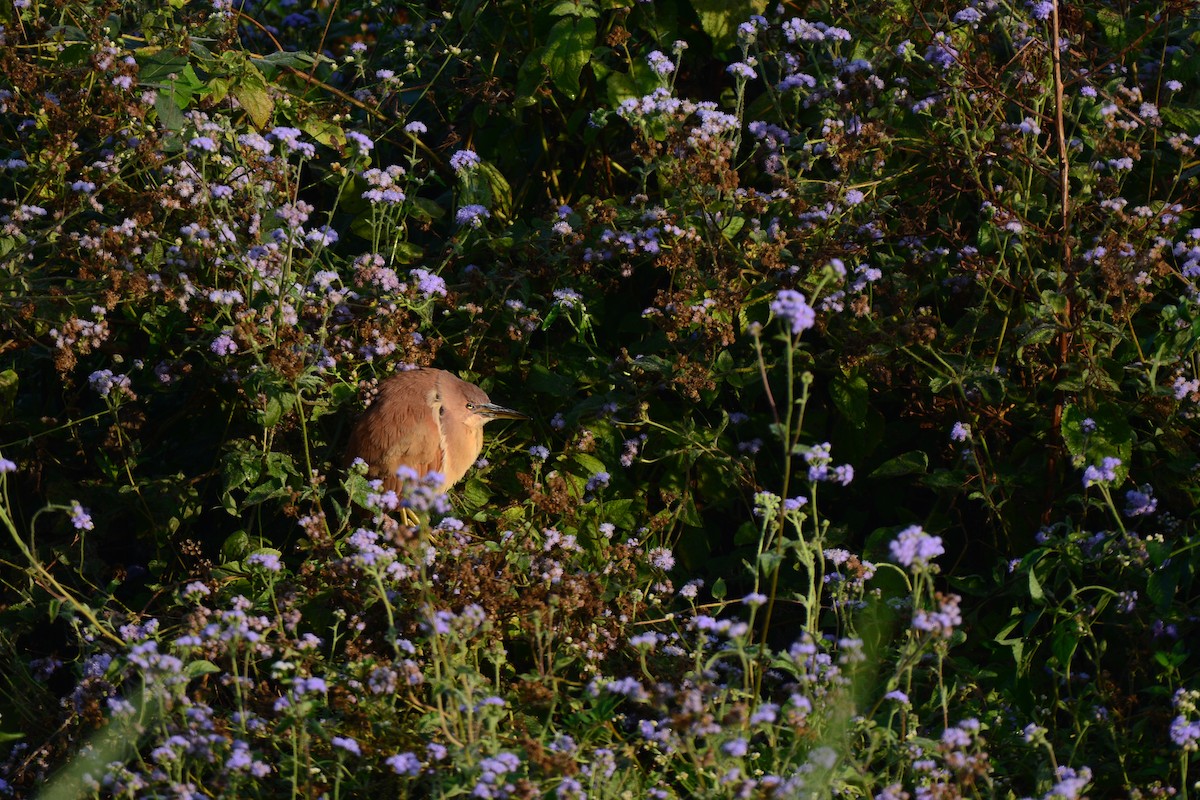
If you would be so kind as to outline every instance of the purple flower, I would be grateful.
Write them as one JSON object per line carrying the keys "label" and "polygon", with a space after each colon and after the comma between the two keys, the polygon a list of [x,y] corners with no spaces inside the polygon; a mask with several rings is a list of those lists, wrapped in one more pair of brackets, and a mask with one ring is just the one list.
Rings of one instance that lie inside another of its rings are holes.
{"label": "purple flower", "polygon": [[410,276],[417,284],[417,289],[427,298],[437,295],[445,297],[447,293],[445,281],[439,276],[431,273],[424,269],[417,268],[410,271]]}
{"label": "purple flower", "polygon": [[554,305],[569,309],[575,308],[576,304],[581,302],[583,298],[576,290],[569,288],[562,288],[553,291]]}
{"label": "purple flower", "polygon": [[298,696],[309,693],[324,693],[328,691],[328,685],[324,679],[317,677],[297,677],[293,683],[293,689]]}
{"label": "purple flower", "polygon": [[944,71],[948,70],[956,64],[959,53],[952,45],[950,37],[944,32],[939,31],[935,36],[933,41],[924,53],[924,59]]}
{"label": "purple flower", "polygon": [[611,477],[609,473],[604,471],[600,471],[591,476],[588,480],[585,487],[585,492],[591,493],[600,488],[607,486]]}
{"label": "purple flower", "polygon": [[537,460],[545,461],[550,456],[550,451],[545,446],[539,445],[534,445],[529,448],[528,452],[531,457]]}
{"label": "purple flower", "polygon": [[130,380],[127,375],[115,374],[109,369],[95,371],[89,375],[89,386],[102,397],[107,397],[114,389],[127,394],[130,387]]}
{"label": "purple flower", "polygon": [[959,606],[960,597],[955,594],[943,595],[938,593],[939,607],[937,611],[919,610],[914,613],[912,627],[918,630],[930,633],[936,637],[947,638],[951,636],[955,628],[963,622]]}
{"label": "purple flower", "polygon": [[845,202],[849,205],[858,205],[866,198],[862,191],[855,189],[849,189],[845,195]]}
{"label": "purple flower", "polygon": [[647,57],[647,61],[653,72],[661,76],[665,76],[675,71],[675,67],[670,58],[658,50],[653,50]]}
{"label": "purple flower", "polygon": [[207,152],[215,152],[218,148],[217,144],[211,137],[205,136],[201,136],[193,138],[189,141],[189,145],[192,149]]}
{"label": "purple flower", "polygon": [[361,756],[361,749],[357,741],[349,737],[335,736],[331,738],[331,744],[336,747],[340,748],[356,756]]}
{"label": "purple flower", "polygon": [[1117,479],[1116,469],[1123,463],[1118,457],[1103,457],[1100,465],[1089,466],[1084,470],[1083,483],[1085,489],[1096,483],[1111,483]]}
{"label": "purple flower", "polygon": [[0,474],[12,472],[16,470],[17,466],[15,462],[9,459],[0,456]]}
{"label": "purple flower", "polygon": [[1172,741],[1184,751],[1193,752],[1200,749],[1200,721],[1192,720],[1181,714],[1172,721],[1169,727],[1169,734]]}
{"label": "purple flower", "polygon": [[757,72],[749,65],[743,62],[734,62],[727,67],[726,71],[737,78],[746,79],[754,79],[758,77]]}
{"label": "purple flower", "polygon": [[213,353],[219,356],[228,356],[237,352],[238,346],[230,334],[226,332],[221,334],[211,342],[210,349]]}
{"label": "purple flower", "polygon": [[766,595],[756,592],[752,592],[742,598],[742,602],[747,605],[754,607],[760,606],[767,602],[768,599]]}
{"label": "purple flower", "polygon": [[721,746],[721,750],[726,754],[733,757],[738,758],[744,757],[748,753],[749,749],[748,742],[743,738],[739,737],[726,742]]}
{"label": "purple flower", "polygon": [[1152,496],[1152,486],[1144,485],[1137,489],[1128,490],[1125,495],[1126,505],[1124,512],[1127,517],[1153,514],[1157,507],[1157,499]]}
{"label": "purple flower", "polygon": [[961,422],[956,422],[952,428],[950,435],[950,440],[957,442],[964,442],[971,438],[971,428],[969,424],[965,424]]}
{"label": "purple flower", "polygon": [[386,762],[397,775],[412,777],[418,775],[421,769],[421,761],[413,752],[403,752],[389,757]]}
{"label": "purple flower", "polygon": [[801,293],[793,290],[786,289],[780,291],[770,305],[770,310],[784,323],[789,326],[793,335],[797,335],[810,328],[815,324],[815,311],[807,304],[805,296]]}
{"label": "purple flower", "polygon": [[364,155],[374,148],[375,144],[373,140],[361,133],[356,131],[347,131],[346,136],[347,142],[353,144],[360,154]]}
{"label": "purple flower", "polygon": [[675,559],[672,553],[668,548],[661,547],[652,549],[648,554],[650,562],[653,566],[663,571],[670,571],[675,565]]}
{"label": "purple flower", "polygon": [[422,122],[418,121],[413,121],[404,126],[404,131],[414,135],[419,134],[426,133],[428,130],[427,126]]}
{"label": "purple flower", "polygon": [[315,146],[309,143],[299,141],[303,133],[298,129],[284,126],[280,126],[273,129],[267,136],[281,143],[287,151],[300,153],[303,157],[311,157],[315,155]]}
{"label": "purple flower", "polygon": [[449,162],[451,167],[455,172],[460,174],[477,166],[481,163],[481,159],[474,151],[463,149],[456,152],[452,155]]}
{"label": "purple flower", "polygon": [[467,226],[477,228],[482,227],[483,221],[491,216],[490,212],[483,206],[478,204],[469,204],[459,209],[456,213],[456,223],[460,226]]}
{"label": "purple flower", "polygon": [[1076,800],[1082,797],[1083,792],[1091,782],[1092,774],[1090,769],[1086,766],[1082,767],[1077,771],[1071,767],[1061,766],[1056,769],[1057,782],[1045,796],[1057,798],[1061,800]]}
{"label": "purple flower", "polygon": [[1036,0],[1036,2],[1028,2],[1027,4],[1030,8],[1030,12],[1033,17],[1038,20],[1046,20],[1051,16],[1053,9],[1053,3],[1049,0]]}
{"label": "purple flower", "polygon": [[1027,117],[1017,126],[1017,130],[1021,133],[1027,135],[1038,135],[1042,132],[1036,120],[1030,117]]}
{"label": "purple flower", "polygon": [[94,524],[89,512],[76,501],[72,501],[72,505],[68,512],[71,518],[72,523],[75,529],[80,530],[90,530],[94,529]]}
{"label": "purple flower", "polygon": [[246,560],[246,565],[260,567],[264,570],[270,572],[280,572],[282,567],[278,554],[267,552],[261,552],[250,555]]}
{"label": "purple flower", "polygon": [[901,531],[895,539],[888,546],[895,561],[904,566],[911,568],[915,571],[928,565],[930,561],[945,552],[941,537],[929,535],[919,525],[913,525]]}

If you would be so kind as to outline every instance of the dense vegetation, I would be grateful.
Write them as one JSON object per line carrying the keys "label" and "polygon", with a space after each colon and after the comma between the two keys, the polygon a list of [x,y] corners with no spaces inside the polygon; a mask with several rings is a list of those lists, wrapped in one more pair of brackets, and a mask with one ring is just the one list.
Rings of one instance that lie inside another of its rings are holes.
{"label": "dense vegetation", "polygon": [[[0,21],[0,797],[337,797],[464,794],[479,797],[1185,797],[1198,790],[1190,762],[1200,744],[1197,611],[1200,198],[1200,18],[1193,2],[855,0],[769,7],[758,0],[546,0],[535,2],[14,0]],[[398,498],[341,461],[350,425],[382,379],[406,365],[449,368],[534,420],[490,425],[486,455],[446,499],[418,479]]]}

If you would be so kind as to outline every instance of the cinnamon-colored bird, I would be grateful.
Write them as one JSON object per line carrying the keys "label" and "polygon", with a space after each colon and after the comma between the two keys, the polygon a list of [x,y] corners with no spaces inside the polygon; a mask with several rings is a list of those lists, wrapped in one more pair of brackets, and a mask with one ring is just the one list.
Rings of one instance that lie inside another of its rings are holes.
{"label": "cinnamon-colored bird", "polygon": [[359,456],[368,464],[368,476],[383,479],[384,488],[400,492],[402,485],[396,474],[397,467],[408,466],[422,476],[432,471],[443,474],[444,480],[437,490],[445,491],[463,477],[482,451],[484,424],[495,419],[528,419],[527,415],[492,403],[484,391],[444,370],[425,368],[398,373],[382,382],[375,400],[359,419],[351,435],[347,451],[347,462]]}

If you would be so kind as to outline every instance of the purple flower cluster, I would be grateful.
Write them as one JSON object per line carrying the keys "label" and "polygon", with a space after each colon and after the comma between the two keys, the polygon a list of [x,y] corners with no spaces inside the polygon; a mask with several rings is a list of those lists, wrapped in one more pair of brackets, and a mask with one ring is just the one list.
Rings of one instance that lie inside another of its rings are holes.
{"label": "purple flower cluster", "polygon": [[930,566],[933,559],[941,555],[945,552],[941,538],[927,533],[918,525],[913,525],[901,531],[889,545],[890,553],[895,561],[915,572]]}
{"label": "purple flower cluster", "polygon": [[809,482],[821,482],[826,481],[839,483],[844,486],[849,484],[854,479],[854,468],[849,464],[831,466],[831,444],[827,442],[810,447],[804,456],[808,469],[807,475]]}
{"label": "purple flower cluster", "polygon": [[796,290],[785,289],[780,291],[770,305],[770,310],[790,331],[792,335],[798,335],[815,325],[815,312],[808,304],[804,295]]}
{"label": "purple flower cluster", "polygon": [[1106,484],[1114,482],[1117,478],[1117,468],[1121,466],[1122,462],[1119,458],[1109,456],[1103,458],[1099,465],[1088,466],[1083,472],[1083,487],[1087,488],[1095,484],[1102,483]]}

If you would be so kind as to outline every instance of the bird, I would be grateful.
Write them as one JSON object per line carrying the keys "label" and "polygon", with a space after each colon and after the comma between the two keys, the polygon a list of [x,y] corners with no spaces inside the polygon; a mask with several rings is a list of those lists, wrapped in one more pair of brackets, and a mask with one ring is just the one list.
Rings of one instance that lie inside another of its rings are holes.
{"label": "bird", "polygon": [[458,482],[478,458],[483,446],[483,427],[487,422],[498,419],[530,419],[526,414],[492,403],[484,390],[442,369],[421,368],[397,373],[380,383],[377,397],[360,417],[352,431],[346,451],[347,464],[359,457],[367,463],[369,477],[382,479],[384,488],[401,493],[404,484],[395,472],[400,466],[408,466],[422,476],[434,471],[444,476],[436,491],[444,492]]}

